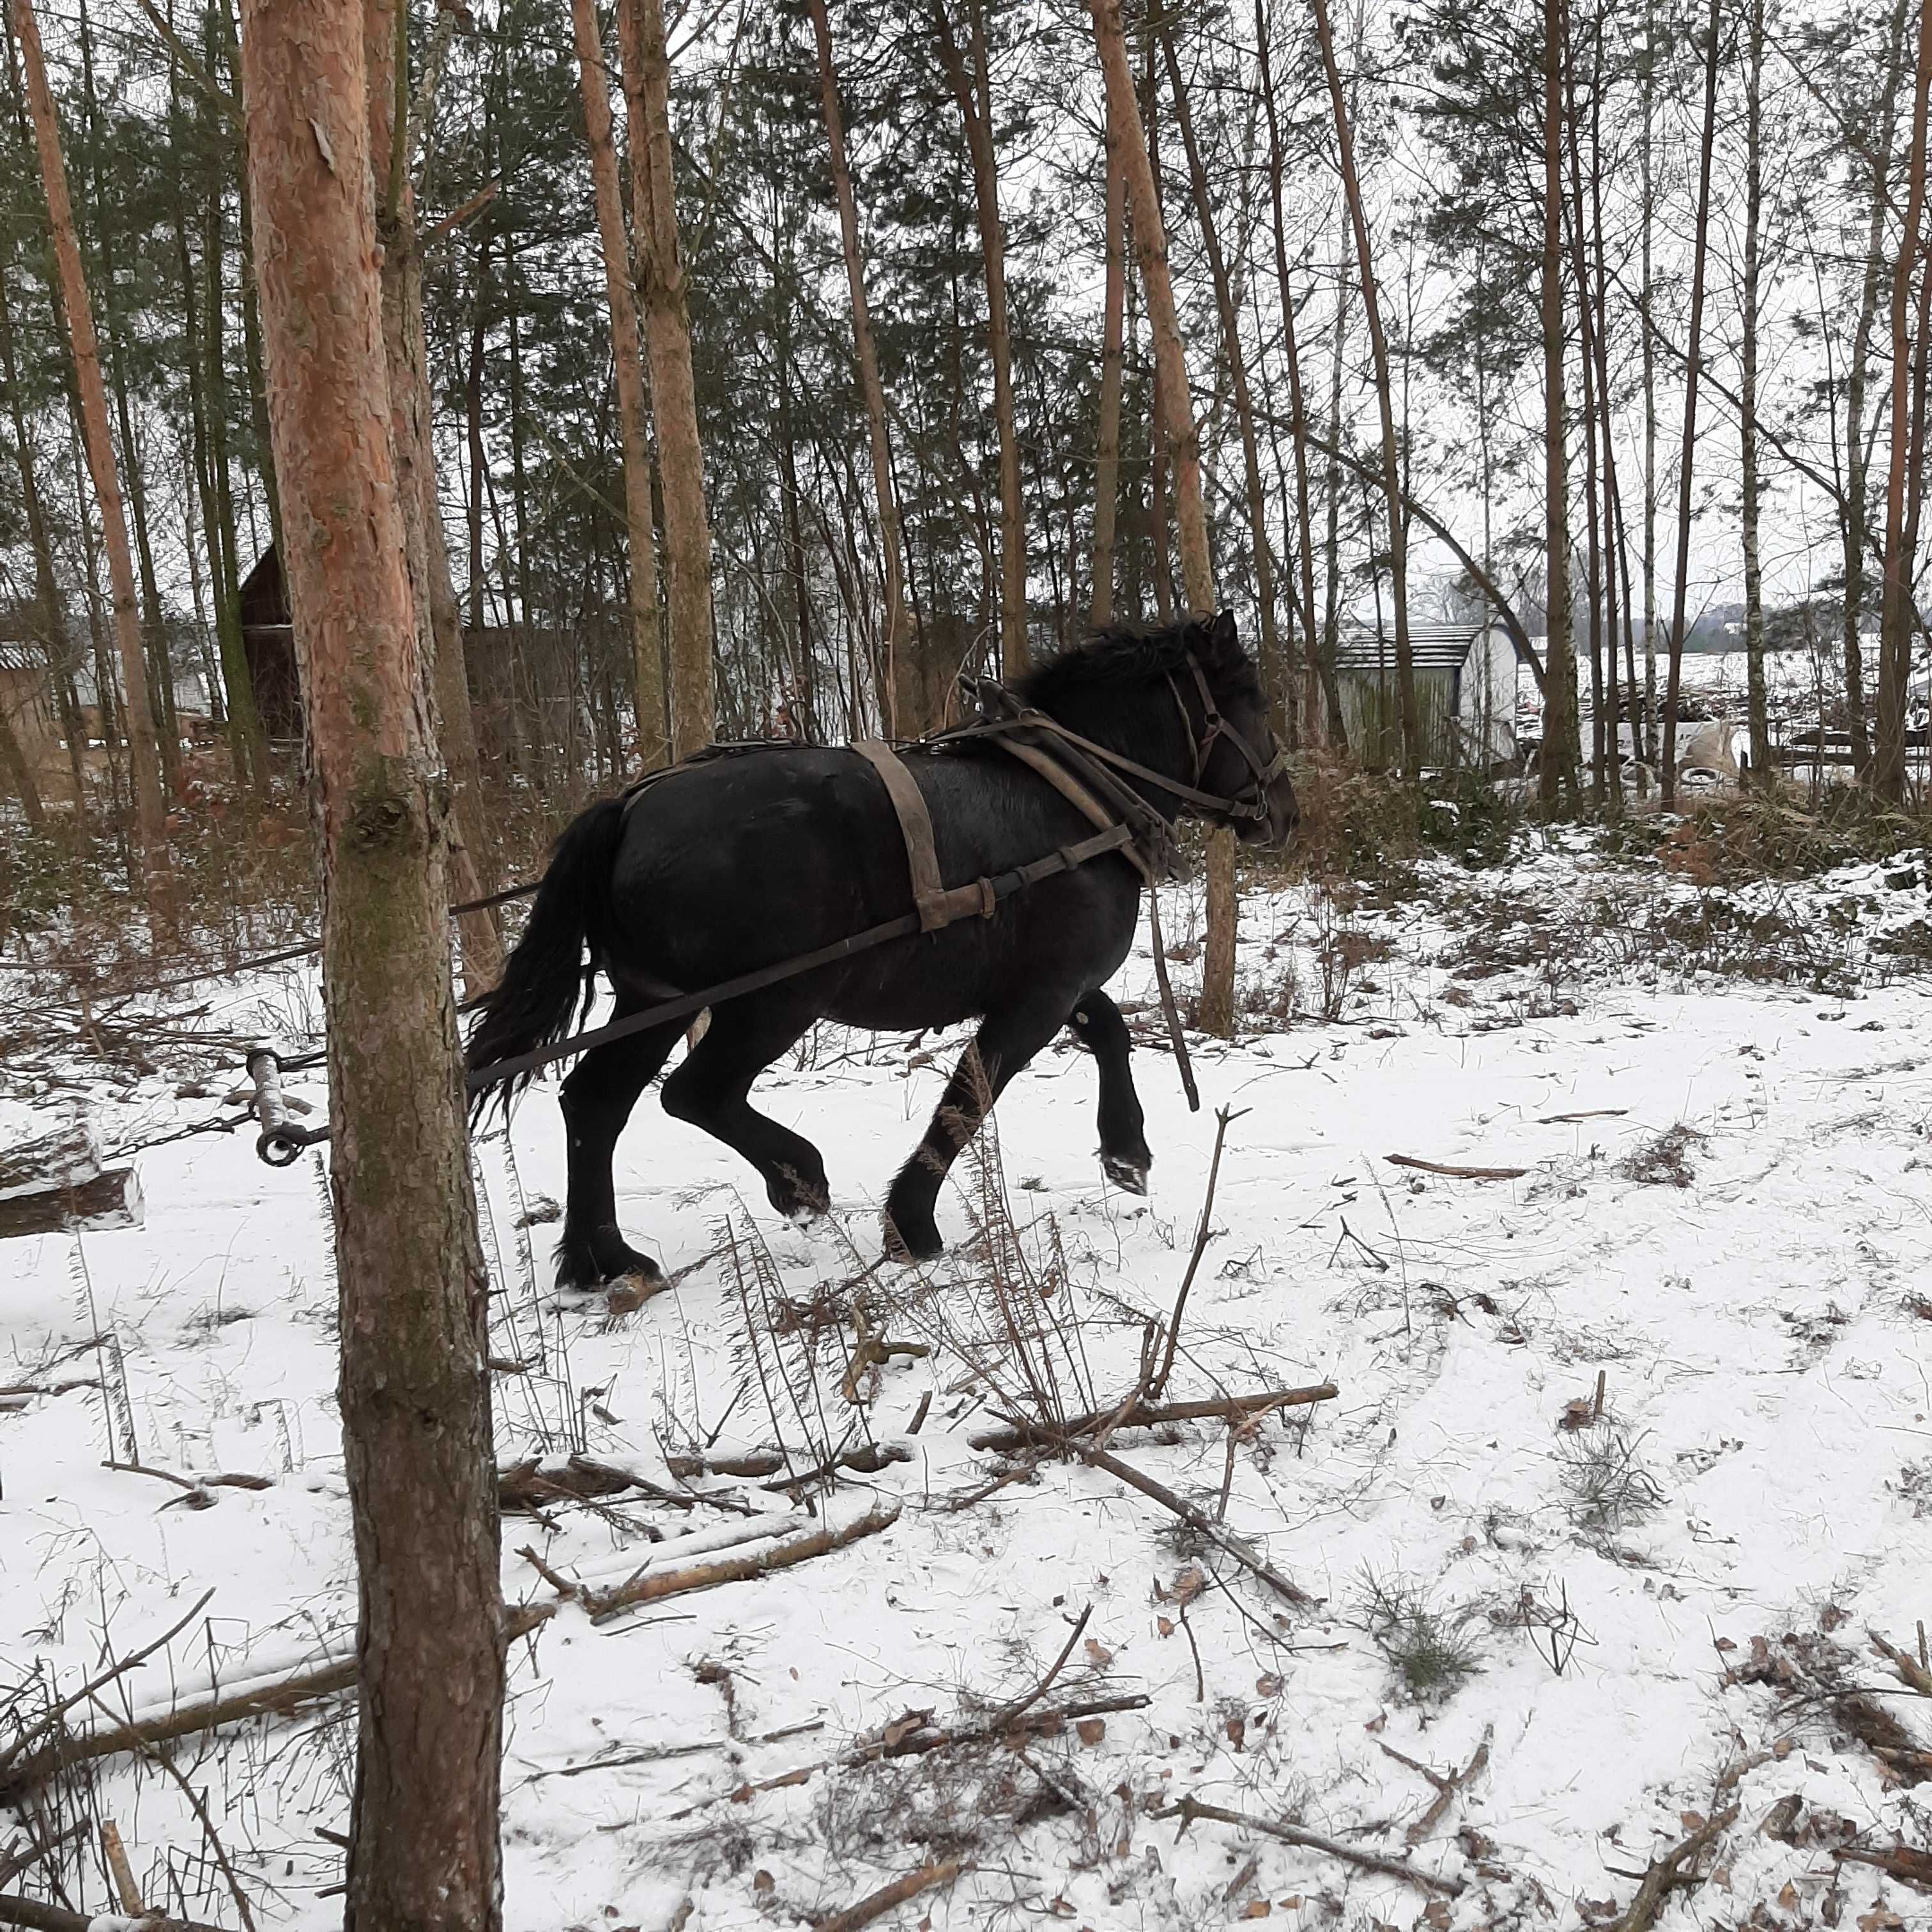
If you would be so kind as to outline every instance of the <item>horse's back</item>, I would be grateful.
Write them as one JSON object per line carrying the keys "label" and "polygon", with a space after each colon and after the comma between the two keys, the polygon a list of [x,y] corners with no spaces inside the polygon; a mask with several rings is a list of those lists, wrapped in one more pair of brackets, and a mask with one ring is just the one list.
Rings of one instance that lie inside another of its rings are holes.
{"label": "horse's back", "polygon": [[[634,965],[650,979],[693,988],[833,943],[912,910],[904,837],[880,778],[864,760],[847,748],[779,746],[719,754],[653,781],[631,803],[611,880],[616,929]],[[964,920],[936,934],[890,943],[814,979],[824,987],[827,1012],[850,1023],[884,1028],[942,1024],[982,1011],[1016,972],[1061,966],[1072,977],[1084,976],[1085,956],[1105,954],[1110,974],[1130,936],[1134,893],[1119,860],[1102,860],[1083,878],[1052,879],[1021,892],[991,921]],[[928,802],[941,875],[949,886],[1024,865],[1091,830],[1035,778],[989,756],[912,754],[907,761]]]}

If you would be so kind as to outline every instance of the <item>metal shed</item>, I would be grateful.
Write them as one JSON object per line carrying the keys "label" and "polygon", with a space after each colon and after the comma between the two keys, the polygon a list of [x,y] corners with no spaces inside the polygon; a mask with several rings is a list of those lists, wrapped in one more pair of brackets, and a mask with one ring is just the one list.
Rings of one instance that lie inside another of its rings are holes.
{"label": "metal shed", "polygon": [[[1516,760],[1516,665],[1514,650],[1501,625],[1412,625],[1409,631],[1423,764],[1426,770],[1471,769],[1487,771]],[[1345,626],[1336,640],[1336,678],[1351,750],[1368,770],[1386,770],[1400,766],[1401,750],[1393,620],[1378,626]]]}

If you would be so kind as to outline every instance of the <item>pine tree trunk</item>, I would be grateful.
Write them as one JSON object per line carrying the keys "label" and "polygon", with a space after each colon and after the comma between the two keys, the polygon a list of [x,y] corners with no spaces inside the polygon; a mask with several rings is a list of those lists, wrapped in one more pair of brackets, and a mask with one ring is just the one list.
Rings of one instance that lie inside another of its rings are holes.
{"label": "pine tree trunk", "polygon": [[1684,419],[1678,482],[1678,522],[1672,621],[1662,735],[1660,800],[1665,811],[1674,809],[1676,794],[1676,752],[1682,656],[1685,640],[1698,400],[1702,376],[1702,337],[1708,260],[1711,185],[1717,114],[1717,82],[1720,59],[1722,0],[1712,0],[1706,31],[1704,101],[1693,256],[1693,274],[1686,358]]}
{"label": "pine tree trunk", "polygon": [[1102,358],[1099,395],[1090,623],[1096,630],[1112,622],[1120,469],[1120,424],[1124,364],[1126,275],[1126,173],[1118,150],[1118,136],[1109,112],[1106,120],[1105,278]]}
{"label": "pine tree trunk", "polygon": [[26,103],[34,128],[81,417],[82,434],[107,558],[116,647],[127,698],[124,707],[143,886],[156,938],[171,938],[175,920],[158,742],[143,652],[128,529],[110,429],[99,352],[60,148],[57,120],[31,0],[12,0],[12,20],[22,54]]}
{"label": "pine tree trunk", "polygon": [[1644,408],[1644,440],[1642,558],[1645,676],[1640,756],[1654,767],[1659,752],[1657,679],[1657,543],[1658,416],[1654,332],[1654,115],[1657,38],[1655,0],[1646,0],[1645,46],[1640,72],[1642,111],[1640,152],[1641,361]]}
{"label": "pine tree trunk", "polygon": [[1880,662],[1876,683],[1871,784],[1875,796],[1890,804],[1902,803],[1906,787],[1905,724],[1914,616],[1912,604],[1916,494],[1910,477],[1914,435],[1910,309],[1915,280],[1926,272],[1920,254],[1927,176],[1928,94],[1932,94],[1932,8],[1921,8],[1902,230],[1892,279],[1890,316],[1892,373]]}
{"label": "pine tree trunk", "polygon": [[[0,382],[6,393],[13,434],[22,508],[34,567],[35,632],[41,641],[66,736],[73,781],[76,828],[86,814],[82,755],[77,718],[70,717],[65,699],[67,648],[58,586],[19,382],[6,278],[0,276]],[[40,824],[42,806],[36,782],[22,755],[18,763],[27,772],[28,787],[22,789],[22,805],[31,824]]]}
{"label": "pine tree trunk", "polygon": [[814,31],[822,111],[826,130],[829,158],[839,214],[842,248],[851,310],[854,352],[866,406],[884,597],[886,662],[882,707],[890,735],[907,735],[908,725],[898,717],[898,688],[914,640],[907,596],[901,527],[892,479],[891,451],[885,401],[872,331],[860,239],[855,196],[847,152],[836,64],[825,0],[806,0]]}
{"label": "pine tree trunk", "polygon": [[1001,670],[1009,680],[1022,675],[1029,666],[1026,594],[1026,539],[1011,364],[1010,336],[1005,281],[1004,231],[999,208],[982,0],[963,0],[968,15],[968,47],[961,50],[946,11],[946,0],[933,0],[941,58],[965,130],[974,179],[988,308],[988,346],[993,376],[1000,490],[1000,620]]}
{"label": "pine tree trunk", "polygon": [[1872,189],[1859,308],[1849,358],[1846,386],[1846,480],[1841,527],[1844,580],[1842,644],[1845,675],[1846,722],[1854,772],[1861,780],[1869,777],[1871,750],[1866,700],[1861,627],[1865,605],[1868,543],[1866,528],[1869,482],[1864,417],[1870,344],[1886,268],[1887,218],[1893,205],[1890,185],[1896,135],[1896,98],[1902,72],[1909,0],[1896,0],[1888,29],[1886,60],[1871,170]]}
{"label": "pine tree trunk", "polygon": [[[1136,248],[1154,349],[1156,375],[1173,465],[1176,517],[1186,596],[1192,614],[1202,617],[1214,610],[1215,591],[1202,485],[1198,440],[1168,268],[1166,239],[1126,52],[1119,0],[1088,0],[1109,113],[1115,129],[1132,206]],[[1218,826],[1209,836],[1208,860],[1208,934],[1198,1024],[1204,1030],[1226,1037],[1233,1034],[1236,911],[1232,831]]]}
{"label": "pine tree trunk", "polygon": [[1753,783],[1768,790],[1773,784],[1764,658],[1765,629],[1760,542],[1760,497],[1757,424],[1760,230],[1762,194],[1762,94],[1765,37],[1765,0],[1750,0],[1748,18],[1745,83],[1745,230],[1742,268],[1740,419],[1742,476],[1741,513],[1747,650],[1748,719]]}
{"label": "pine tree trunk", "polygon": [[668,762],[660,625],[643,366],[604,56],[593,0],[572,0],[572,14],[610,324],[625,485],[626,519],[628,542],[628,601],[639,764],[646,772]]}
{"label": "pine tree trunk", "polygon": [[1387,508],[1394,626],[1397,699],[1404,776],[1412,779],[1420,776],[1421,755],[1407,602],[1406,524],[1388,346],[1382,318],[1366,213],[1355,160],[1352,127],[1334,45],[1326,0],[1312,0],[1316,26],[1336,134],[1338,158],[1353,236],[1360,288],[1370,338],[1382,442],[1382,478]]}
{"label": "pine tree trunk", "polygon": [[1308,418],[1296,328],[1295,307],[1288,256],[1283,196],[1285,158],[1276,104],[1270,51],[1270,25],[1263,0],[1255,0],[1261,88],[1268,128],[1270,208],[1280,308],[1290,397],[1295,484],[1294,506],[1300,596],[1298,616],[1303,643],[1303,685],[1300,710],[1302,736],[1310,746],[1324,742],[1318,616],[1315,590],[1312,499],[1308,456]]}
{"label": "pine tree trunk", "polygon": [[1244,476],[1261,636],[1261,680],[1277,728],[1285,734],[1292,703],[1277,626],[1274,561],[1269,535],[1253,406],[1231,281],[1215,220],[1209,186],[1172,35],[1163,28],[1160,41],[1187,162],[1196,212],[1214,290],[1243,456]]}
{"label": "pine tree trunk", "polygon": [[[1587,244],[1581,165],[1582,131],[1576,101],[1574,61],[1564,63],[1565,122],[1568,130],[1571,254],[1577,297],[1581,400],[1585,460],[1586,582],[1592,699],[1592,802],[1599,808],[1605,803],[1616,746],[1614,730],[1606,734],[1612,707],[1606,706],[1604,588],[1610,542],[1602,531],[1606,500],[1600,489],[1599,446],[1594,327],[1589,297]],[[1608,684],[1614,688],[1614,638]]]}
{"label": "pine tree trunk", "polygon": [[664,562],[668,585],[669,688],[672,756],[680,760],[710,744],[715,735],[716,698],[709,531],[683,269],[680,255],[669,110],[669,70],[662,0],[618,0],[620,57],[628,112],[634,238],[650,365],[650,397],[658,443]]}
{"label": "pine tree trunk", "polygon": [[[370,74],[360,0],[249,0],[242,49],[271,424],[290,544],[285,566],[304,693],[326,883],[323,966],[329,1049],[332,1192],[341,1306],[340,1402],[360,1581],[358,1748],[344,1919],[350,1932],[492,1932],[500,1922],[497,1822],[504,1653],[486,1355],[486,1282],[476,1234],[446,926],[446,829],[409,571],[402,488],[394,464],[369,147]],[[365,17],[379,38],[391,17],[376,7]]]}
{"label": "pine tree trunk", "polygon": [[1544,730],[1539,777],[1540,797],[1546,808],[1555,808],[1565,792],[1574,800],[1579,757],[1574,653],[1570,590],[1562,246],[1562,93],[1567,24],[1566,0],[1544,0],[1544,222],[1540,305],[1545,394],[1546,570],[1546,632]]}

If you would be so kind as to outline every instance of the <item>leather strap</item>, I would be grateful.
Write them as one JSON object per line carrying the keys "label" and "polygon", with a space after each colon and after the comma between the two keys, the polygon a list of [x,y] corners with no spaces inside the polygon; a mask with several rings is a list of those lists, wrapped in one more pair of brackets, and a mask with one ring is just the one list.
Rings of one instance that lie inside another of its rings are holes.
{"label": "leather strap", "polygon": [[922,792],[897,752],[882,740],[855,740],[850,748],[870,764],[884,786],[898,822],[905,848],[914,899],[922,932],[931,932],[946,922],[941,904],[945,895],[938,862],[932,820]]}

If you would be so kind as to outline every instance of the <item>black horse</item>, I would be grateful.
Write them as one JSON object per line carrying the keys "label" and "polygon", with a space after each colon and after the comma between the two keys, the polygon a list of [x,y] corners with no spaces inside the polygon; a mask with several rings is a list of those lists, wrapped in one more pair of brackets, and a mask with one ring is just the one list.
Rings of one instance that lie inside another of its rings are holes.
{"label": "black horse", "polygon": [[[909,909],[908,859],[900,826],[878,772],[851,750],[794,746],[701,760],[583,813],[561,836],[501,985],[479,999],[470,1063],[483,1066],[564,1037],[601,970],[612,982],[616,1017],[829,944]],[[820,1018],[879,1031],[944,1028],[976,1016],[982,1024],[921,1142],[892,1184],[885,1210],[889,1248],[922,1259],[941,1250],[933,1211],[946,1172],[1006,1083],[1069,1024],[1100,1064],[1099,1134],[1104,1170],[1122,1187],[1143,1192],[1150,1159],[1129,1069],[1127,1028],[1102,988],[1129,953],[1142,880],[1124,856],[1111,853],[1004,898],[995,913],[903,938],[718,1006],[698,1043],[664,1083],[665,1111],[712,1132],[758,1168],[774,1207],[795,1216],[825,1211],[830,1200],[818,1150],[748,1104],[753,1081]],[[1276,752],[1257,676],[1226,615],[1148,632],[1116,628],[1036,670],[1017,686],[1020,698],[1070,730],[1230,809],[1220,814],[1144,777],[1126,780],[1162,816],[1227,817],[1247,840],[1280,843],[1293,831],[1298,808]],[[568,1191],[557,1268],[560,1285],[586,1287],[657,1267],[626,1242],[616,1224],[611,1156],[621,1129],[683,1030],[676,1021],[587,1051],[562,1084]],[[1043,778],[998,748],[982,742],[907,759],[929,811],[942,879],[955,885],[1028,863],[1090,835],[1093,826]]]}

